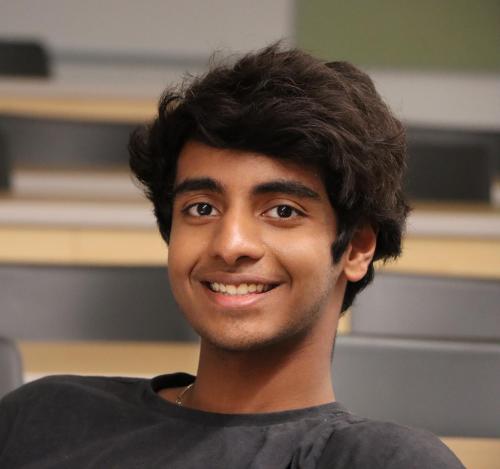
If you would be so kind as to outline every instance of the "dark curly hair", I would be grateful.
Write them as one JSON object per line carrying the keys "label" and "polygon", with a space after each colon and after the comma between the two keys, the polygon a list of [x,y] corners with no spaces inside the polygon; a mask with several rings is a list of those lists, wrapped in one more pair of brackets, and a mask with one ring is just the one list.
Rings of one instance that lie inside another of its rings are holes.
{"label": "dark curly hair", "polygon": [[[232,64],[214,65],[204,76],[189,79],[180,87],[167,89],[160,101],[158,117],[149,125],[138,129],[132,134],[129,145],[131,169],[152,202],[162,237],[168,244],[172,217],[172,192],[178,156],[186,140],[195,140],[214,147],[255,152],[319,168],[331,203],[338,217],[338,234],[332,249],[333,262],[338,262],[357,227],[369,222],[377,233],[377,242],[374,260],[394,258],[401,253],[401,240],[408,209],[402,190],[402,182],[406,156],[406,141],[403,126],[391,113],[376,91],[372,81],[366,74],[347,62],[324,62],[298,49],[284,49],[277,43],[260,51],[246,55]],[[359,281],[348,283],[343,301],[342,312],[351,305],[357,293],[372,281],[374,273],[373,261],[365,277]]]}

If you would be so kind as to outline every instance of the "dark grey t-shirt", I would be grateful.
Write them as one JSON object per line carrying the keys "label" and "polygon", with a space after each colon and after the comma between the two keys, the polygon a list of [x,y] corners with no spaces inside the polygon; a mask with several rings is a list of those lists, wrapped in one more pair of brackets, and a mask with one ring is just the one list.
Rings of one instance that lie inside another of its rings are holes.
{"label": "dark grey t-shirt", "polygon": [[257,468],[261,469],[302,468],[397,469],[406,468],[464,468],[454,455],[433,434],[389,423],[371,421],[352,415],[337,402],[311,408],[274,413],[230,415],[210,413],[181,407],[166,401],[156,394],[159,389],[186,385],[193,381],[193,376],[180,373],[156,377],[152,380],[123,378],[55,376],[27,384],[4,398],[0,404],[0,465],[2,469],[88,468],[151,469],[156,468],[209,469]]}

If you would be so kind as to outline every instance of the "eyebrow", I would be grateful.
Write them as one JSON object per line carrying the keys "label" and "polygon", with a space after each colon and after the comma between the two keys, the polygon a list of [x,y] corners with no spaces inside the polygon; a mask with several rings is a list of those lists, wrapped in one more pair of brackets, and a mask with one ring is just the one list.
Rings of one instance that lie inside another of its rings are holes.
{"label": "eyebrow", "polygon": [[179,184],[173,189],[172,194],[173,199],[179,195],[184,193],[204,190],[221,194],[223,192],[223,188],[221,184],[217,181],[211,178],[205,177],[207,178],[190,178],[185,180]]}
{"label": "eyebrow", "polygon": [[[260,195],[272,193],[288,195],[304,198],[313,199],[320,199],[320,195],[309,187],[298,181],[284,180],[279,179],[266,182],[259,184],[252,189],[252,195]],[[221,183],[211,178],[190,178],[183,181],[174,188],[172,194],[174,198],[183,193],[199,191],[208,191],[221,194],[225,191]]]}
{"label": "eyebrow", "polygon": [[316,199],[320,199],[320,195],[318,193],[302,183],[298,181],[284,180],[274,180],[260,184],[253,188],[252,193],[254,195],[258,195],[272,193],[277,193],[294,196],[302,198]]}

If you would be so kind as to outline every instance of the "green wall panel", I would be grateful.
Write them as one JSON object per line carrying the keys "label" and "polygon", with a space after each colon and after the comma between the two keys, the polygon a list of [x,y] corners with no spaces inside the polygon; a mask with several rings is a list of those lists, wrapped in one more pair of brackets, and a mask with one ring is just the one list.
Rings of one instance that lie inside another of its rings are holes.
{"label": "green wall panel", "polygon": [[326,59],[346,59],[358,64],[390,68],[500,71],[500,0],[423,0],[419,1],[405,0],[297,0],[297,35],[298,45]]}

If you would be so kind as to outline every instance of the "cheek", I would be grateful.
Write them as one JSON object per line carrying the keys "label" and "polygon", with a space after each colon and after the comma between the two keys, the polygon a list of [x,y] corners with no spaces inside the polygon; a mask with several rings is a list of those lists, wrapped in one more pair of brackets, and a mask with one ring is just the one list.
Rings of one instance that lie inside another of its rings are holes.
{"label": "cheek", "polygon": [[331,254],[331,245],[333,238],[329,236],[318,234],[317,232],[312,236],[288,236],[287,238],[275,243],[272,249],[274,252],[278,261],[281,265],[288,273],[293,284],[299,284],[305,287],[312,288],[316,287],[323,289],[322,285],[329,280],[333,268],[333,264]]}
{"label": "cheek", "polygon": [[194,261],[193,255],[194,251],[190,247],[193,243],[184,240],[190,239],[184,236],[180,230],[176,230],[172,229],[168,251],[168,268],[169,278],[173,289],[175,289],[176,285],[184,279],[186,279],[186,273],[189,272]]}
{"label": "cheek", "polygon": [[179,293],[182,289],[183,278],[182,271],[182,266],[176,261],[179,259],[178,254],[178,249],[174,248],[171,243],[169,247],[168,266],[168,273],[169,285],[173,295],[177,302],[177,304],[182,297]]}
{"label": "cheek", "polygon": [[185,296],[188,288],[193,270],[202,262],[207,251],[207,241],[208,237],[197,227],[186,226],[181,224],[177,226],[173,223],[168,251],[168,274],[172,290],[175,296]]}
{"label": "cheek", "polygon": [[170,235],[169,248],[168,263],[174,270],[183,269],[192,262],[193,257],[196,255],[196,251],[200,244],[198,234],[196,230],[182,222],[182,220],[176,221],[176,217],[174,216]]}

